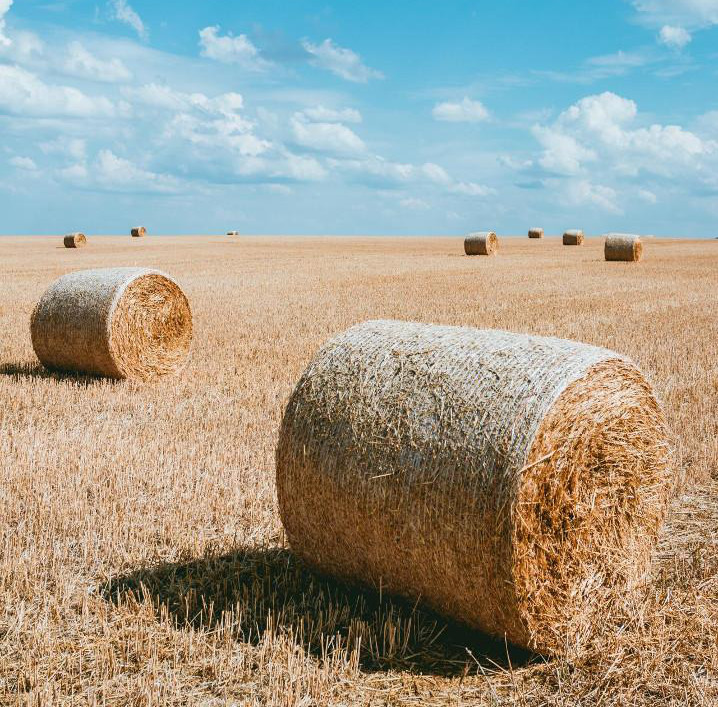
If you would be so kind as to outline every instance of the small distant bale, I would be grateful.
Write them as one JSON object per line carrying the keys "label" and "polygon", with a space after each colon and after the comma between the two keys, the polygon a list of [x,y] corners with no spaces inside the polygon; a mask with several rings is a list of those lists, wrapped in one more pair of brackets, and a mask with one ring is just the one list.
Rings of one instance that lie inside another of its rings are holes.
{"label": "small distant bale", "polygon": [[584,234],[582,230],[578,229],[574,229],[572,230],[567,230],[563,235],[563,245],[583,245],[584,241]]}
{"label": "small distant bale", "polygon": [[640,236],[633,234],[626,234],[614,233],[608,235],[605,240],[604,251],[606,261],[614,261],[637,262],[641,260],[643,255],[643,245]]}
{"label": "small distant bale", "polygon": [[500,638],[545,654],[561,654],[587,641],[601,623],[601,610],[640,588],[650,574],[651,554],[674,487],[673,449],[664,414],[646,379],[632,362],[616,352],[572,341],[498,331],[394,321],[367,321],[334,337],[314,356],[289,399],[279,433],[276,457],[276,484],[280,515],[292,550],[315,570],[423,602],[438,612]]}
{"label": "small distant bale", "polygon": [[66,235],[65,234],[63,241],[65,248],[80,248],[86,246],[86,237],[82,232],[78,232]]}
{"label": "small distant bale", "polygon": [[134,237],[143,237],[146,235],[147,231],[145,227],[143,226],[137,226],[139,227],[132,228],[131,231],[131,236]]}
{"label": "small distant bale", "polygon": [[183,366],[188,356],[192,338],[192,317],[188,300],[179,285],[167,275],[157,270],[133,267],[79,270],[62,276],[49,287],[36,305],[31,318],[31,337],[34,350],[39,359],[48,369],[82,373],[120,379],[131,378],[144,380],[175,372]]}
{"label": "small distant bale", "polygon": [[543,228],[531,228],[528,232],[528,237],[532,239],[542,239],[544,236],[544,232]]}
{"label": "small distant bale", "polygon": [[240,232],[236,230],[231,230],[227,232],[228,237],[229,236],[239,236],[240,234]]}
{"label": "small distant bale", "polygon": [[493,255],[497,252],[498,246],[498,239],[495,232],[475,232],[469,234],[464,241],[465,255]]}

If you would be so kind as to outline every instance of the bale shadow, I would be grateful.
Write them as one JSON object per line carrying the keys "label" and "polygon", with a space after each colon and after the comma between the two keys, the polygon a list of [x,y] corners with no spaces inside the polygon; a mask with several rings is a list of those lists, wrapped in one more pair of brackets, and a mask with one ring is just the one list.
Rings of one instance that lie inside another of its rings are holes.
{"label": "bale shadow", "polygon": [[117,606],[132,602],[151,603],[157,616],[169,618],[175,626],[209,630],[230,626],[234,638],[257,645],[267,632],[289,635],[308,652],[320,660],[326,659],[333,647],[357,654],[359,667],[366,672],[397,670],[448,677],[515,669],[543,659],[529,652],[447,620],[414,604],[367,589],[339,582],[312,572],[289,550],[246,548],[222,555],[211,555],[185,563],[172,563],[140,569],[110,581],[101,588],[102,597]]}
{"label": "bale shadow", "polygon": [[79,385],[87,387],[103,384],[110,384],[120,382],[114,379],[88,374],[66,371],[52,370],[46,369],[41,363],[6,363],[0,365],[0,375],[4,375],[12,377],[18,380],[22,378],[45,379],[52,379],[58,381],[72,381]]}

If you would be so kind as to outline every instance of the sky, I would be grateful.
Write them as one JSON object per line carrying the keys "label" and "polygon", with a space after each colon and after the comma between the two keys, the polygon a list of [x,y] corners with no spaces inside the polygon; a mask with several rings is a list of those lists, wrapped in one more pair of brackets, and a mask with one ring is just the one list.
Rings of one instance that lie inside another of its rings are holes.
{"label": "sky", "polygon": [[312,2],[308,0],[100,0],[0,0],[0,234],[123,233],[141,222],[152,233],[222,233],[232,229],[255,234],[460,234],[480,229],[518,235],[537,225],[552,233],[578,227],[589,233],[617,231],[669,236],[718,237],[718,0],[501,0],[417,0]]}

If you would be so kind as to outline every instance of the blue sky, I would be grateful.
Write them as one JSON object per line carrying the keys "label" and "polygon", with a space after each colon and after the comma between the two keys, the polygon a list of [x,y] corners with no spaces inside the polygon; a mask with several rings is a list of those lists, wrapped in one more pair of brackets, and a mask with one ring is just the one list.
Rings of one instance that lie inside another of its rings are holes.
{"label": "blue sky", "polygon": [[600,2],[473,1],[311,2],[307,0],[168,2],[157,0],[0,0],[0,233],[121,233],[142,222],[154,233],[242,232],[275,234],[455,234],[487,228],[510,235],[539,224],[551,233],[578,226],[591,234],[614,230],[677,236],[718,237],[718,0],[604,0]]}

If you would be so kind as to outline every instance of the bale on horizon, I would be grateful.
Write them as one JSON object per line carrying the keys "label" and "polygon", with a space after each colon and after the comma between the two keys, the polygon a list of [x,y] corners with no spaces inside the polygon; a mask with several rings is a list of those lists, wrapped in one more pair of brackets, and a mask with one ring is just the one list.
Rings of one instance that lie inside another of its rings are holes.
{"label": "bale on horizon", "polygon": [[143,226],[139,226],[131,229],[131,236],[134,237],[143,237],[146,235],[147,231],[145,227]]}
{"label": "bale on horizon", "polygon": [[465,255],[494,255],[498,248],[498,239],[495,232],[475,232],[468,234],[464,241]]}
{"label": "bale on horizon", "polygon": [[64,236],[63,241],[65,248],[80,248],[86,246],[86,237],[83,233],[79,232],[75,232]]}
{"label": "bale on horizon", "polygon": [[228,237],[229,236],[239,236],[240,234],[240,232],[236,230],[231,230],[227,232]]}
{"label": "bale on horizon", "polygon": [[118,378],[148,379],[177,371],[186,361],[192,340],[192,315],[186,296],[175,281],[161,271],[136,267],[120,267],[76,271],[60,277],[44,293],[34,309],[31,319],[31,337],[34,350],[42,364],[49,369],[76,372]]}
{"label": "bale on horizon", "polygon": [[530,228],[528,232],[528,237],[534,239],[542,239],[544,236],[544,232],[543,228]]}
{"label": "bale on horizon", "polygon": [[583,245],[584,241],[584,234],[582,230],[578,229],[572,229],[564,232],[562,242],[563,240],[563,245]]}
{"label": "bale on horizon", "polygon": [[393,321],[367,321],[330,339],[308,365],[290,398],[281,425],[276,456],[276,481],[280,514],[292,551],[317,571],[424,602],[438,612],[487,633],[545,654],[561,654],[585,644],[601,619],[600,610],[640,586],[650,572],[650,558],[673,488],[673,453],[664,416],[649,384],[633,362],[614,352],[577,342],[497,331]]}
{"label": "bale on horizon", "polygon": [[605,261],[615,261],[638,262],[642,259],[643,253],[643,244],[640,236],[633,234],[612,233],[607,235],[604,246]]}

